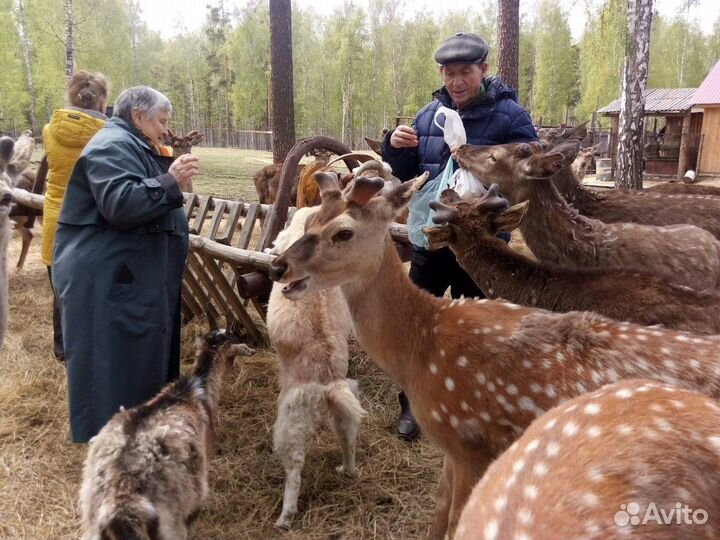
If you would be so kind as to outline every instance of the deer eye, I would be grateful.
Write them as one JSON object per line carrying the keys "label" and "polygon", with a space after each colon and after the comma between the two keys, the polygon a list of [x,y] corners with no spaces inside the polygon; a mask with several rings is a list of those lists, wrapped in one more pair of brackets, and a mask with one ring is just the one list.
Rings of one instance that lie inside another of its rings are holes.
{"label": "deer eye", "polygon": [[343,229],[345,230],[341,230],[334,235],[333,240],[336,241],[347,241],[351,239],[353,237],[354,233],[353,231],[348,229]]}
{"label": "deer eye", "polygon": [[496,157],[495,159],[494,154],[490,154],[490,157],[489,155],[488,159],[491,163],[495,163],[496,161]]}

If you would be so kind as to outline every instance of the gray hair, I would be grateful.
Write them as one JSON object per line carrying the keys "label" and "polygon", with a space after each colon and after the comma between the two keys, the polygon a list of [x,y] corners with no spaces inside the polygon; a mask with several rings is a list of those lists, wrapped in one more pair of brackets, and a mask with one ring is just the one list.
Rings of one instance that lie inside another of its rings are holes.
{"label": "gray hair", "polygon": [[172,106],[168,98],[160,92],[148,86],[137,86],[126,89],[122,92],[117,99],[114,105],[113,114],[132,124],[132,110],[138,110],[151,118],[160,111],[165,111],[172,114]]}

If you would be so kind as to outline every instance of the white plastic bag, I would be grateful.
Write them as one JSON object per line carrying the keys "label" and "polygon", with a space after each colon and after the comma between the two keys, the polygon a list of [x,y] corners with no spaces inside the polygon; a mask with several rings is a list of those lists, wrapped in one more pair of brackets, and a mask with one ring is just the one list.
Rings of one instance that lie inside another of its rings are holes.
{"label": "white plastic bag", "polygon": [[[457,111],[442,106],[437,109],[433,120],[436,126],[443,131],[443,137],[446,143],[451,150],[467,143],[467,139],[462,119]],[[461,196],[465,193],[471,191],[478,193],[484,193],[485,189],[481,182],[470,172],[464,169],[457,169],[448,180],[447,186],[455,191]],[[445,118],[444,126],[438,123],[438,117],[442,114]],[[450,165],[451,161],[447,163]]]}

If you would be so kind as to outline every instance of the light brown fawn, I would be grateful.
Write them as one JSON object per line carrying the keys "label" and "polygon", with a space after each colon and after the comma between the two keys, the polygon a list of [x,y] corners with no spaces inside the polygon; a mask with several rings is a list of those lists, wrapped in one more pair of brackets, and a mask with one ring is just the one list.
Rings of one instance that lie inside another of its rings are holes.
{"label": "light brown fawn", "polygon": [[391,240],[388,225],[427,178],[426,174],[381,196],[375,196],[384,186],[382,179],[360,177],[342,194],[335,173],[315,173],[323,198],[319,212],[308,221],[304,235],[273,261],[270,277],[285,284],[281,292],[292,300],[321,289],[339,287],[348,303],[357,339],[372,360],[401,386],[423,431],[445,452],[445,463],[439,489],[436,516],[429,538],[441,540],[449,529],[451,535],[467,496],[490,463],[516,439],[535,418],[562,401],[624,378],[645,377],[698,390],[714,397],[720,394],[720,337],[705,337],[617,322],[589,312],[554,313],[491,300],[454,300],[435,297],[412,284]]}
{"label": "light brown fawn", "polygon": [[550,410],[530,425],[523,436],[492,464],[474,490],[462,514],[455,540],[545,540],[576,539],[618,540],[626,538],[645,540],[702,540],[719,538],[720,531],[720,407],[705,395],[646,380],[627,380],[578,397]]}

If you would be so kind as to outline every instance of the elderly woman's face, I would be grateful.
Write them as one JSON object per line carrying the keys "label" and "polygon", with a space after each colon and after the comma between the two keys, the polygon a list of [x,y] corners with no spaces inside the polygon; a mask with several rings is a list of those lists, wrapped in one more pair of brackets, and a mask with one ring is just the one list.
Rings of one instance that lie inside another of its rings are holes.
{"label": "elderly woman's face", "polygon": [[154,116],[150,117],[147,114],[137,110],[133,110],[132,115],[133,121],[136,127],[156,146],[160,146],[166,137],[167,133],[167,127],[170,115],[167,111],[163,110],[158,111]]}

